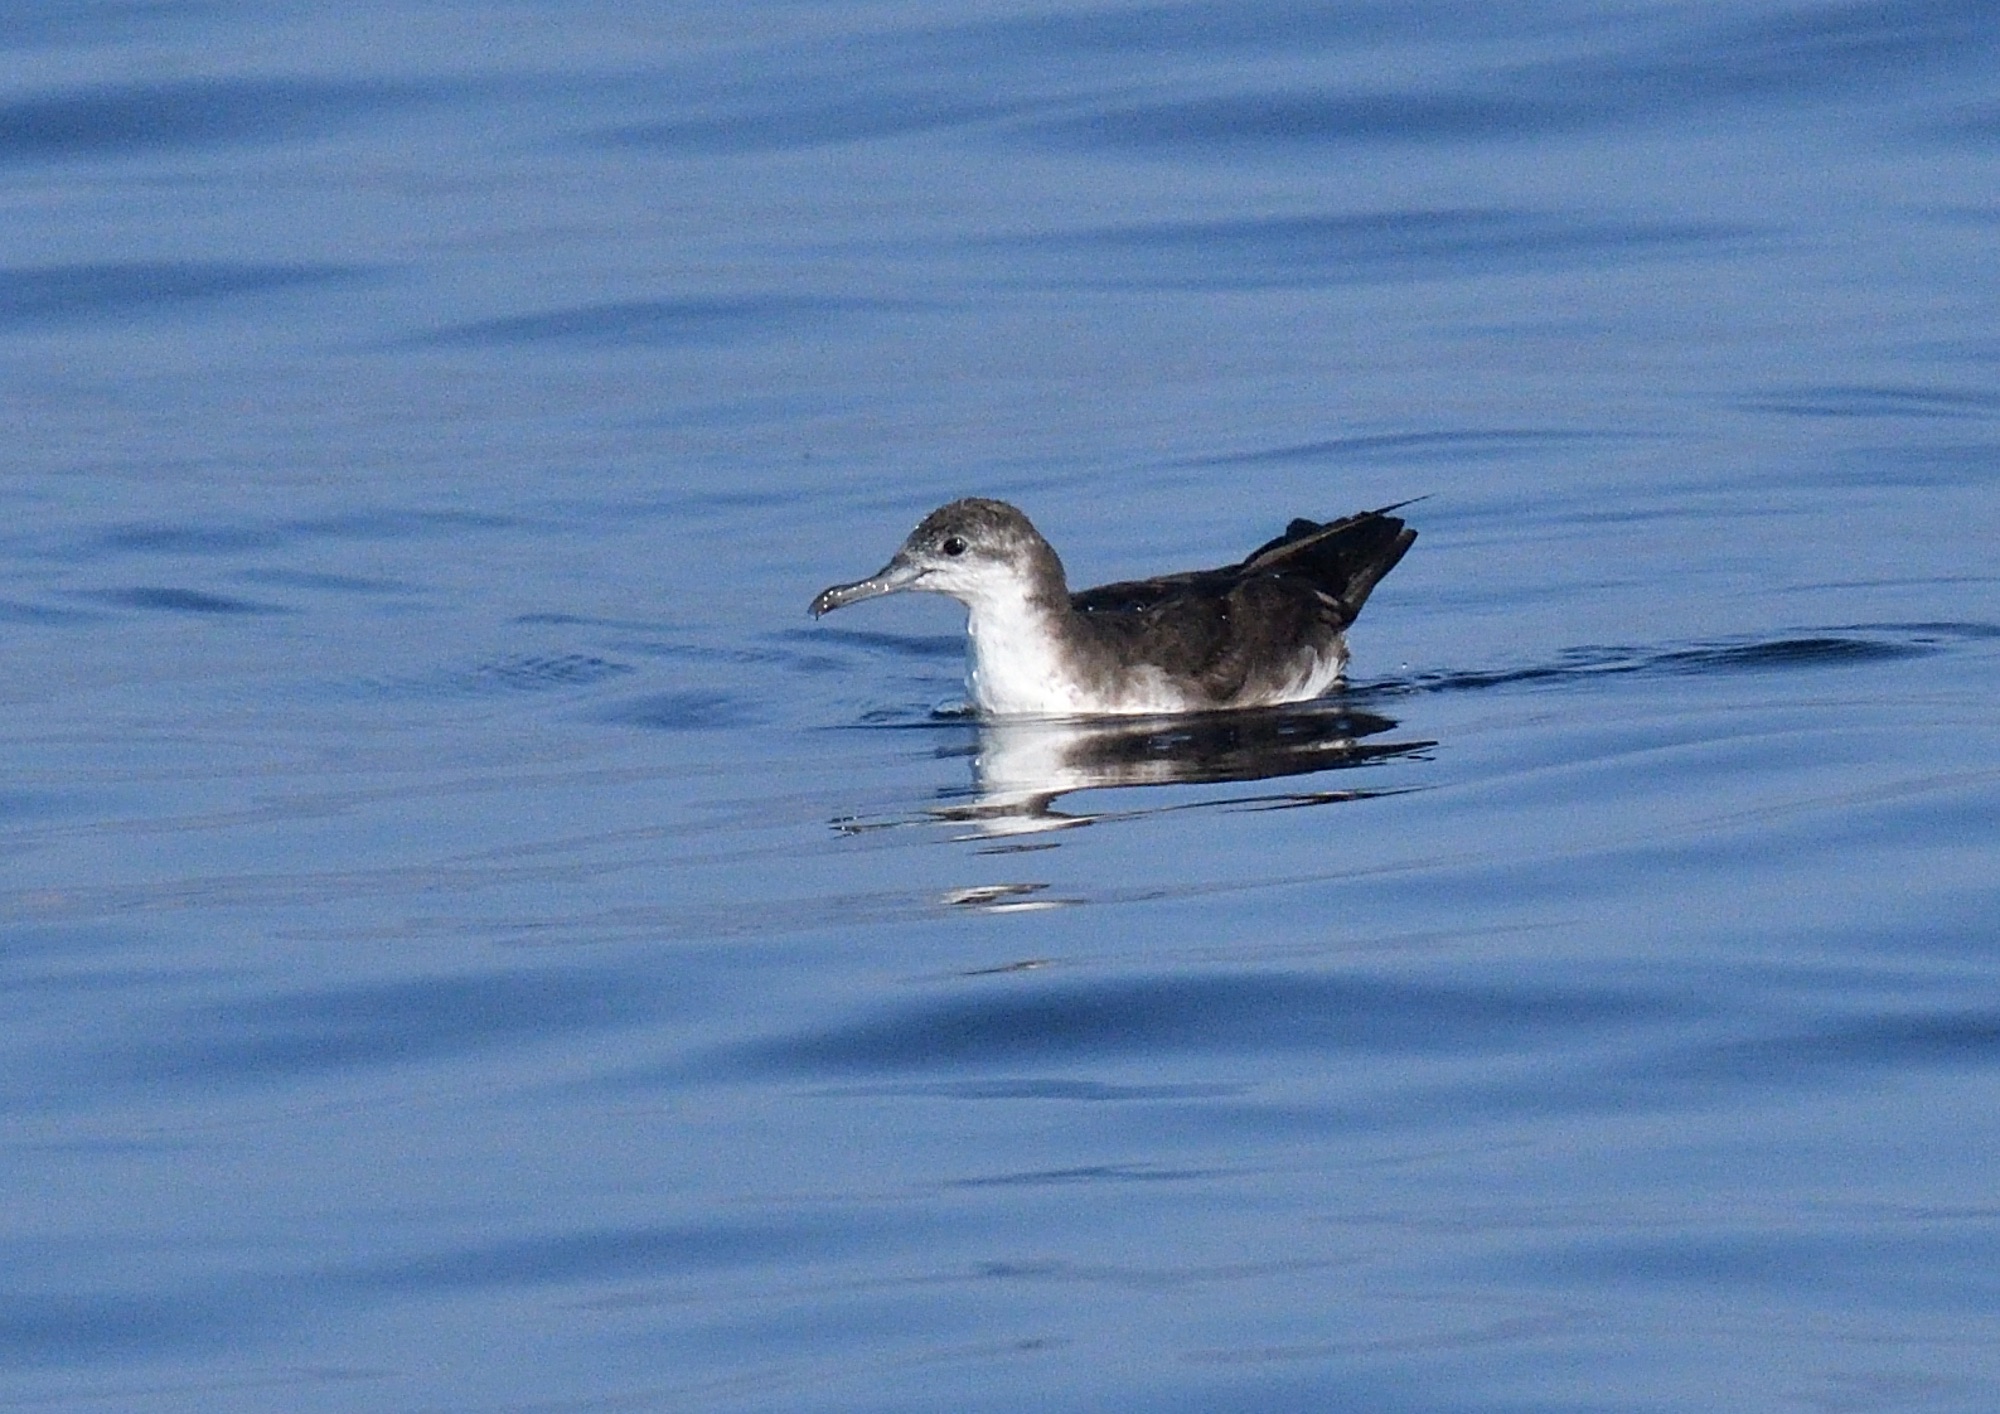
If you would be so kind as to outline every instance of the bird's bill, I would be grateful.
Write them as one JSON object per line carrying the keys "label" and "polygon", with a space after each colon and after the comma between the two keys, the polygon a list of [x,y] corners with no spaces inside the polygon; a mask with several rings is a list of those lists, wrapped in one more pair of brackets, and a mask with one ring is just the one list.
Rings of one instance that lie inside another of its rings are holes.
{"label": "bird's bill", "polygon": [[873,576],[853,583],[833,586],[821,592],[810,605],[809,612],[813,618],[853,603],[898,592],[913,587],[926,571],[916,563],[898,555]]}

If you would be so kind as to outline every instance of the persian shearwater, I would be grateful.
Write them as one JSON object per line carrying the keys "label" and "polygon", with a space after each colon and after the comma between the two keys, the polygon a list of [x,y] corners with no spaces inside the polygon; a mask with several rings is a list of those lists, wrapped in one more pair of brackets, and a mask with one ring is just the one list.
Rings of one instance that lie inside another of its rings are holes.
{"label": "persian shearwater", "polygon": [[1406,502],[1320,524],[1300,518],[1237,564],[1070,592],[1057,554],[1018,508],[995,499],[971,498],[952,502],[927,515],[884,568],[868,578],[824,590],[809,606],[814,618],[857,601],[906,590],[944,593],[969,609],[970,691],[980,712],[994,716],[1069,716],[1167,714],[1267,706],[1313,699],[1340,682],[1348,654],[1343,636],[1379,580],[1395,566],[1417,535],[1391,513]]}

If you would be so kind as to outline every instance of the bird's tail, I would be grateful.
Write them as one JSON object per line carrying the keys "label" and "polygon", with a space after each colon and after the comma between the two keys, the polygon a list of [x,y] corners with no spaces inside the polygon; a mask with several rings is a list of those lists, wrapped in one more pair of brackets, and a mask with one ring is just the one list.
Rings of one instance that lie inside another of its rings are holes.
{"label": "bird's tail", "polygon": [[1395,567],[1417,537],[1402,519],[1390,513],[1411,502],[1406,501],[1321,524],[1303,518],[1292,521],[1283,534],[1257,550],[1243,562],[1244,569],[1301,575],[1310,579],[1316,589],[1340,606],[1344,623],[1352,623],[1376,585]]}

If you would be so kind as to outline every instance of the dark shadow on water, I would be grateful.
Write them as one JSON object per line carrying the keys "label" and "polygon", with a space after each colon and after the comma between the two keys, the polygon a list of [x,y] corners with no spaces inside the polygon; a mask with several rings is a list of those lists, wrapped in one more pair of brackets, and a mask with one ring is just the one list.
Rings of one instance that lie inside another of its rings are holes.
{"label": "dark shadow on water", "polygon": [[1870,1070],[1967,1069],[1991,1070],[2000,1065],[2000,1010],[1911,1011],[1885,1009],[1872,1014],[1827,1017],[1817,1026],[1802,1029],[1773,1027],[1769,1033],[1749,1038],[1732,1038],[1649,1057],[1644,1067],[1604,1077],[1607,1084],[1651,1099],[1711,1096],[1721,1090],[1835,1084],[1854,1072]]}
{"label": "dark shadow on water", "polygon": [[473,691],[537,691],[587,686],[631,673],[631,666],[588,654],[566,653],[542,655],[514,655],[481,664],[466,675],[466,686]]}
{"label": "dark shadow on water", "polygon": [[1418,693],[1479,690],[1526,684],[1558,685],[1611,675],[1688,675],[1846,666],[1914,659],[1942,652],[1954,643],[2000,637],[2000,626],[1954,623],[1859,626],[1781,638],[1714,643],[1664,649],[1581,647],[1564,652],[1555,662],[1501,670],[1440,672],[1376,681],[1354,690],[1355,697],[1368,701]]}
{"label": "dark shadow on water", "polygon": [[406,582],[358,576],[274,567],[258,567],[239,571],[233,577],[246,582],[284,588],[340,594],[366,595],[409,594],[416,592],[415,587]]}
{"label": "dark shadow on water", "polygon": [[885,302],[846,298],[762,294],[732,297],[698,297],[599,304],[477,321],[445,328],[407,341],[412,346],[518,346],[559,344],[602,347],[675,346],[718,344],[818,328],[837,317],[902,307]]}
{"label": "dark shadow on water", "polygon": [[12,1291],[0,1295],[0,1360],[10,1369],[58,1368],[116,1362],[136,1355],[178,1351],[221,1350],[268,1330],[270,1311],[264,1303],[232,1299],[234,1294],[209,1287],[182,1287],[166,1292],[98,1293],[84,1294],[45,1290]]}
{"label": "dark shadow on water", "polygon": [[48,627],[93,624],[102,620],[105,616],[94,612],[55,607],[14,600],[0,599],[0,622],[26,626]]}
{"label": "dark shadow on water", "polygon": [[2000,438],[1982,440],[1976,438],[1947,442],[1925,442],[1894,436],[1895,429],[1888,429],[1889,435],[1874,443],[1857,440],[1823,462],[1817,474],[1822,484],[1880,489],[1890,487],[1935,488],[1988,485],[2000,465]]}
{"label": "dark shadow on water", "polygon": [[1251,1090],[1249,1085],[1212,1083],[1131,1085],[1069,1078],[1022,1077],[951,1081],[853,1085],[823,1092],[832,1095],[883,1095],[944,1098],[958,1100],[1045,1100],[1086,1103],[1150,1102],[1240,1098]]}
{"label": "dark shadow on water", "polygon": [[1106,107],[1088,113],[1045,120],[1028,131],[1043,140],[1122,149],[1194,151],[1311,143],[1375,143],[1392,140],[1428,142],[1542,135],[1582,129],[1604,118],[1602,111],[1550,92],[1541,95],[1497,92],[1276,92],[1264,91]]}
{"label": "dark shadow on water", "polygon": [[826,1075],[860,1072],[954,1071],[1134,1055],[1321,1053],[1448,1055],[1573,1043],[1581,1033],[1615,1030],[1672,1009],[1663,999],[1605,991],[1436,986],[1368,977],[1282,973],[1166,974],[1112,981],[1029,983],[1020,990],[987,990],[895,1008],[874,1017],[752,1044],[734,1053],[725,1068],[733,1072]]}
{"label": "dark shadow on water", "polygon": [[976,243],[1042,269],[1049,285],[1106,288],[1226,289],[1342,284],[1531,269],[1660,254],[1706,253],[1756,236],[1750,227],[1701,222],[1666,222],[1514,209],[1465,208],[1291,215],[1220,221],[1180,221],[1039,234]]}
{"label": "dark shadow on water", "polygon": [[[522,523],[513,517],[483,513],[413,509],[368,508],[304,518],[258,521],[163,522],[145,521],[117,525],[74,542],[64,556],[71,561],[84,561],[106,554],[118,556],[219,557],[244,556],[319,540],[352,541],[384,541],[420,537],[445,537],[472,531],[516,528]],[[259,574],[276,575],[285,571],[259,569]],[[366,582],[345,578],[348,585]]]}
{"label": "dark shadow on water", "polygon": [[0,269],[0,330],[91,319],[128,317],[251,294],[331,284],[358,279],[374,273],[365,267],[326,265],[243,264],[224,262],[141,262],[81,264]]}
{"label": "dark shadow on water", "polygon": [[183,614],[226,616],[231,615],[263,615],[290,612],[280,606],[177,587],[144,586],[91,592],[86,597],[118,607]]}
{"label": "dark shadow on water", "polygon": [[1944,118],[1928,125],[1919,132],[1920,136],[1953,140],[1968,140],[1981,143],[2000,140],[2000,103],[1976,102],[1957,107]]}
{"label": "dark shadow on water", "polygon": [[276,548],[286,538],[277,527],[255,527],[240,525],[185,525],[142,523],[120,526],[96,538],[94,544],[110,551],[177,556],[227,555]]}
{"label": "dark shadow on water", "polygon": [[1429,6],[1417,11],[1398,6],[1328,5],[1315,0],[1272,0],[1249,6],[1234,0],[1158,0],[1142,5],[1081,5],[997,18],[982,17],[927,35],[941,58],[965,55],[1006,59],[1023,56],[1038,64],[1065,56],[1083,56],[1095,61],[1138,53],[1183,55],[1286,53],[1409,37],[1419,29],[1426,37],[1461,43],[1517,27],[1519,17],[1498,18],[1484,7],[1460,5]]}
{"label": "dark shadow on water", "polygon": [[[581,692],[632,674],[636,670],[628,664],[594,654],[557,652],[510,654],[463,666],[400,677],[363,678],[355,681],[352,689],[369,698],[393,701],[456,701],[542,693]],[[597,719],[643,726],[676,725],[668,720],[676,714],[698,718],[716,716],[719,703],[709,694],[668,694],[606,709]],[[716,725],[712,720],[687,720],[677,725]]]}
{"label": "dark shadow on water", "polygon": [[391,84],[282,78],[258,79],[203,78],[71,89],[0,102],[0,165],[36,161],[116,158],[140,153],[238,143],[293,140],[330,131],[365,115],[416,100],[420,90]]}
{"label": "dark shadow on water", "polygon": [[649,694],[614,706],[599,714],[595,719],[610,724],[668,732],[722,730],[753,725],[763,718],[749,703],[734,695],[720,691],[691,689]]}
{"label": "dark shadow on water", "polygon": [[1824,387],[1777,391],[1738,403],[1747,410],[1817,418],[1853,418],[1989,419],[2000,416],[2000,393],[1968,389],[1850,385],[1829,385]]}
{"label": "dark shadow on water", "polygon": [[518,518],[501,514],[467,511],[388,508],[369,508],[283,523],[284,528],[303,537],[320,537],[340,539],[384,540],[485,529],[513,529],[524,523]]}
{"label": "dark shadow on water", "polygon": [[1103,1164],[1060,1169],[1030,1170],[968,1178],[946,1180],[940,1185],[947,1189],[976,1189],[1063,1186],[1081,1184],[1170,1182],[1212,1179],[1226,1171],[1217,1169],[1170,1169],[1141,1164]]}

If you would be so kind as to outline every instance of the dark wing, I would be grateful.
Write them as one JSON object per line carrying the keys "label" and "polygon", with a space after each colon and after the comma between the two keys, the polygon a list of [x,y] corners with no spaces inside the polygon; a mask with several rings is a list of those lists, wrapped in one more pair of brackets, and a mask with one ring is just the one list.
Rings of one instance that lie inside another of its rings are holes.
{"label": "dark wing", "polygon": [[1099,663],[1147,663],[1183,680],[1197,682],[1215,704],[1226,704],[1265,678],[1287,679],[1302,654],[1328,651],[1359,612],[1376,583],[1394,567],[1416,537],[1389,507],[1322,524],[1299,518],[1239,564],[1145,580],[1112,583],[1070,596]]}
{"label": "dark wing", "polygon": [[1143,580],[1112,583],[1072,594],[1071,606],[1082,614],[1143,613],[1171,600],[1225,596],[1253,575],[1272,574],[1298,578],[1335,601],[1351,624],[1375,586],[1397,563],[1417,536],[1401,519],[1390,514],[1409,501],[1323,523],[1295,518],[1283,534],[1256,549],[1240,564]]}
{"label": "dark wing", "polygon": [[1156,608],[1164,602],[1192,595],[1196,596],[1225,594],[1240,578],[1240,567],[1233,566],[1222,569],[1182,573],[1152,579],[1112,583],[1073,593],[1070,600],[1072,609],[1085,614],[1138,614]]}
{"label": "dark wing", "polygon": [[1096,604],[1077,616],[1086,655],[1112,681],[1122,666],[1149,665],[1182,682],[1194,685],[1212,706],[1227,706],[1247,691],[1261,691],[1293,679],[1302,657],[1333,649],[1344,622],[1335,604],[1296,575],[1212,572],[1112,587],[1077,597]]}

